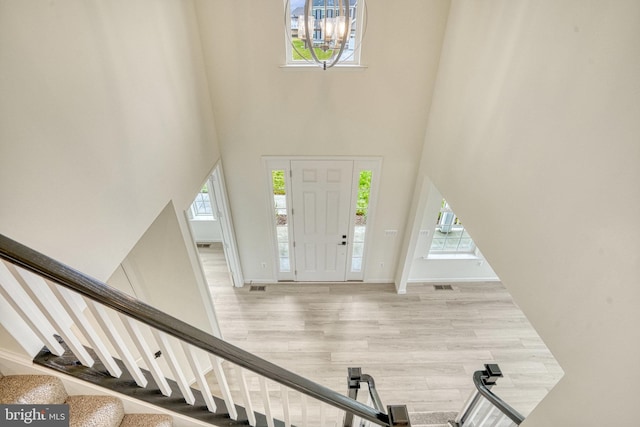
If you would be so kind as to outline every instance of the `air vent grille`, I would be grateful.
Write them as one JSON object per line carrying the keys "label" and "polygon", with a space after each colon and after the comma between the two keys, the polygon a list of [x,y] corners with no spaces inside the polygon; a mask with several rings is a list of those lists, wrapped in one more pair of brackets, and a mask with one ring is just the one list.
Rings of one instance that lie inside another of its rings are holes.
{"label": "air vent grille", "polygon": [[452,285],[434,285],[434,288],[436,291],[441,290],[449,290],[449,291],[453,290],[453,289]]}
{"label": "air vent grille", "polygon": [[255,292],[253,291],[262,292],[266,291],[266,286],[262,285],[251,285],[250,288],[250,292]]}

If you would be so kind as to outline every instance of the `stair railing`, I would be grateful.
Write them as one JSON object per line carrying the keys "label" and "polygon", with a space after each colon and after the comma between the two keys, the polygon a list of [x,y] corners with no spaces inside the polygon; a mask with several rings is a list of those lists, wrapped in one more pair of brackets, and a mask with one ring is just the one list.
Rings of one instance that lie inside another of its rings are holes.
{"label": "stair railing", "polygon": [[455,427],[483,427],[487,426],[496,427],[507,427],[518,426],[526,419],[518,412],[491,391],[491,389],[503,375],[497,364],[486,364],[484,370],[476,371],[473,375],[473,381],[476,388],[463,407],[455,421],[449,423]]}
{"label": "stair railing", "polygon": [[[240,398],[238,404],[244,406],[247,421],[253,426],[257,424],[254,404],[246,375],[248,371],[258,375],[259,390],[268,427],[275,426],[270,396],[276,392],[270,382],[279,384],[284,426],[292,426],[290,391],[299,392],[301,407],[300,427],[309,425],[308,397],[320,402],[319,414],[314,413],[315,420],[327,419],[325,412],[337,408],[336,425],[340,425],[340,415],[344,412],[344,420],[355,417],[382,426],[409,425],[405,407],[389,407],[386,413],[379,399],[374,399],[375,407],[371,407],[276,365],[190,325],[76,270],[0,234],[0,295],[53,355],[62,356],[65,350],[56,336],[67,346],[79,363],[90,368],[96,362],[85,346],[89,347],[112,377],[120,378],[124,367],[139,387],[147,387],[149,381],[137,363],[140,357],[164,397],[172,395],[172,388],[167,381],[167,376],[177,383],[185,403],[194,405],[195,399],[187,377],[193,376],[210,412],[219,412],[208,382],[204,375],[208,363],[216,378],[229,418],[238,420],[238,412],[222,364],[223,359],[233,365]],[[20,336],[13,335],[19,343]],[[151,349],[161,348],[158,353]]]}

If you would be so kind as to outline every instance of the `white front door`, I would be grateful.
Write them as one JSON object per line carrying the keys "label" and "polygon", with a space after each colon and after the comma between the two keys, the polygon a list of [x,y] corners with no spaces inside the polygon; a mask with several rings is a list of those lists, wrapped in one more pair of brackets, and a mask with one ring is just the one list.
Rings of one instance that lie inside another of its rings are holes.
{"label": "white front door", "polygon": [[353,160],[295,160],[291,162],[292,180],[293,227],[296,281],[342,281],[346,280],[350,218]]}

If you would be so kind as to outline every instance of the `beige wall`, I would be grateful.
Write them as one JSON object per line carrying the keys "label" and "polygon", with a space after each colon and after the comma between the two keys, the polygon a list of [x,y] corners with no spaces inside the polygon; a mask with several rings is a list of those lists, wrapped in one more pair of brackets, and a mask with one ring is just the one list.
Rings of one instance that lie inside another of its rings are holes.
{"label": "beige wall", "polygon": [[124,0],[92,2],[77,0],[54,2],[41,0],[27,1],[1,0],[0,5],[0,225],[0,232],[105,281],[169,201],[180,211],[187,207],[219,156],[194,9],[191,1]]}
{"label": "beige wall", "polygon": [[524,424],[528,426],[596,426],[637,424],[640,345],[636,332],[640,321],[640,230],[637,220],[640,216],[640,48],[640,3],[636,1],[506,1],[453,2],[426,136],[423,169],[461,217],[493,267],[565,370],[565,376]]}
{"label": "beige wall", "polygon": [[[271,240],[267,188],[261,155],[346,156],[383,156],[382,176],[378,205],[390,207],[376,211],[375,227],[370,235],[373,245],[365,277],[371,280],[392,280],[402,232],[394,239],[385,238],[383,230],[402,230],[422,147],[427,116],[449,4],[448,0],[434,1],[412,0],[394,8],[394,16],[384,14],[388,5],[382,2],[368,2],[368,28],[384,28],[366,33],[361,62],[369,68],[362,70],[284,69],[283,0],[250,1],[205,0],[196,2],[215,113],[218,125],[225,175],[238,241],[245,280],[273,280],[275,273],[270,269],[275,263]],[[262,261],[268,265],[266,269],[261,268]]]}
{"label": "beige wall", "polygon": [[176,212],[173,205],[169,203],[158,216],[127,256],[122,265],[125,275],[118,274],[109,279],[116,287],[153,306],[164,312],[207,332],[212,333],[213,327],[203,306],[210,307],[211,298],[208,294],[204,295],[200,292],[208,287],[202,281],[198,269],[194,270],[186,245],[194,246],[193,242],[185,242],[181,229],[180,220],[186,223],[186,219],[180,217]]}

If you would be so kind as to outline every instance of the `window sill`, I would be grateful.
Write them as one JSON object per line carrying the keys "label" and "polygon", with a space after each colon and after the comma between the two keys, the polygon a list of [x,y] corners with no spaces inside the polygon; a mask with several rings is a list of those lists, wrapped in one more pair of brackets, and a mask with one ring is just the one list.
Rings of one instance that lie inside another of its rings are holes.
{"label": "window sill", "polygon": [[473,253],[443,253],[441,254],[430,254],[421,258],[428,260],[477,260],[482,258]]}
{"label": "window sill", "polygon": [[[314,69],[322,71],[326,71],[319,65],[312,63],[302,63],[300,64],[285,64],[280,66],[281,69],[288,70],[309,70]],[[338,64],[331,68],[337,70],[362,71],[366,70],[369,67],[362,65]]]}
{"label": "window sill", "polygon": [[204,216],[198,216],[188,219],[191,221],[217,221],[217,219],[211,216],[210,217]]}

